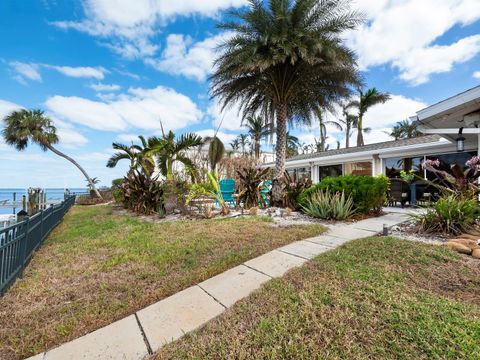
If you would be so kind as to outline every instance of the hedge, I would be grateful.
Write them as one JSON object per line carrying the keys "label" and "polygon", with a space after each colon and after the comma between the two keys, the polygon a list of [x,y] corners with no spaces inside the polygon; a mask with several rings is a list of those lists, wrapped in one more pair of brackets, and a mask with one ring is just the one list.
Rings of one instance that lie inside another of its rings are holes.
{"label": "hedge", "polygon": [[328,190],[335,193],[344,191],[346,196],[351,196],[357,213],[367,214],[373,212],[380,212],[386,201],[386,195],[389,185],[389,181],[387,177],[383,176],[376,177],[368,176],[361,176],[348,175],[337,177],[326,177],[319,183],[314,185],[303,191],[299,198],[299,203],[302,205],[306,204],[306,200],[314,193],[320,190]]}

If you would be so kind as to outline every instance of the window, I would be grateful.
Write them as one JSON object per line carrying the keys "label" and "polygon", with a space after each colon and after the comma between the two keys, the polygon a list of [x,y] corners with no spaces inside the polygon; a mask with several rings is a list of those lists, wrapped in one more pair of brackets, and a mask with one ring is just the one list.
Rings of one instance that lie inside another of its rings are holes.
{"label": "window", "polygon": [[310,179],[311,177],[311,168],[309,167],[306,167],[302,168],[297,168],[289,169],[287,170],[289,174],[294,181],[299,181],[305,178]]}
{"label": "window", "polygon": [[419,176],[423,177],[423,171],[421,167],[421,164],[423,160],[423,157],[415,157],[413,158],[395,158],[385,159],[385,173],[387,177],[392,178],[400,178],[400,171],[404,170],[408,172],[408,171],[412,170]]}
{"label": "window", "polygon": [[372,174],[372,162],[368,161],[369,162],[364,162],[346,163],[345,166],[345,173],[348,174],[360,176],[371,176]]}
{"label": "window", "polygon": [[342,166],[343,165],[339,164],[338,165],[324,166],[320,166],[319,169],[319,179],[320,181],[326,177],[337,177],[342,175],[343,173]]}

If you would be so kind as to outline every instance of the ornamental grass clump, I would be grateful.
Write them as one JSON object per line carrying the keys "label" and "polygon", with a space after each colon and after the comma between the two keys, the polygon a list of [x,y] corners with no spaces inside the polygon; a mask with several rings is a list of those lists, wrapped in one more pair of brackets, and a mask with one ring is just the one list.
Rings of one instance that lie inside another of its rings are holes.
{"label": "ornamental grass clump", "polygon": [[343,191],[341,192],[333,193],[327,190],[320,190],[311,195],[304,205],[302,205],[302,209],[305,213],[310,216],[327,220],[344,220],[350,218],[355,212],[353,200],[351,196],[347,196]]}

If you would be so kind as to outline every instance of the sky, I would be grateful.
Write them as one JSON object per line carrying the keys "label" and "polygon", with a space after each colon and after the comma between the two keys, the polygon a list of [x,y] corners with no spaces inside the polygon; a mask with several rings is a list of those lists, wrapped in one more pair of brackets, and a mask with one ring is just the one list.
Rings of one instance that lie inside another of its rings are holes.
{"label": "sky", "polygon": [[[60,139],[58,148],[80,162],[92,177],[98,177],[105,186],[125,173],[127,164],[121,164],[115,169],[107,169],[104,165],[112,153],[112,142],[132,143],[138,135],[159,135],[161,121],[165,129],[176,133],[195,132],[203,136],[210,135],[221,122],[219,135],[227,144],[244,130],[235,107],[222,112],[215,100],[210,98],[208,78],[212,71],[217,46],[229,35],[216,27],[228,9],[246,6],[246,0],[68,0],[1,0],[0,5],[0,119],[18,108],[41,109],[55,122]],[[365,24],[343,36],[348,46],[356,51],[366,85],[391,94],[391,100],[370,110],[364,121],[373,131],[365,137],[367,143],[390,140],[386,132],[393,124],[415,114],[418,110],[480,84],[480,0],[355,0],[351,6],[365,13]],[[78,187],[86,185],[81,173],[68,162],[33,145],[21,153],[0,141],[0,187]],[[319,127],[289,129],[304,143],[313,143]],[[345,142],[344,134],[330,127],[328,143]]]}

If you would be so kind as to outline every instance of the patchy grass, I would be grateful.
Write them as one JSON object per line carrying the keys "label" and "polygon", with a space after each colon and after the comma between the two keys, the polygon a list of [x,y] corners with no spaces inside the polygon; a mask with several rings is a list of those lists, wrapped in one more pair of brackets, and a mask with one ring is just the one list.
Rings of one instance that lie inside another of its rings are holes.
{"label": "patchy grass", "polygon": [[0,359],[16,359],[34,354],[97,329],[176,292],[268,251],[293,241],[317,235],[326,229],[320,225],[298,226],[284,228],[272,227],[267,218],[241,218],[218,220],[149,223],[125,216],[113,215],[110,206],[74,207],[36,254],[23,275],[0,301]]}
{"label": "patchy grass", "polygon": [[153,356],[157,359],[390,359],[480,359],[480,263],[455,254],[446,248],[390,238],[374,237],[351,242],[340,248],[321,255],[305,265],[288,273],[284,278],[273,280],[202,329],[167,346]]}

